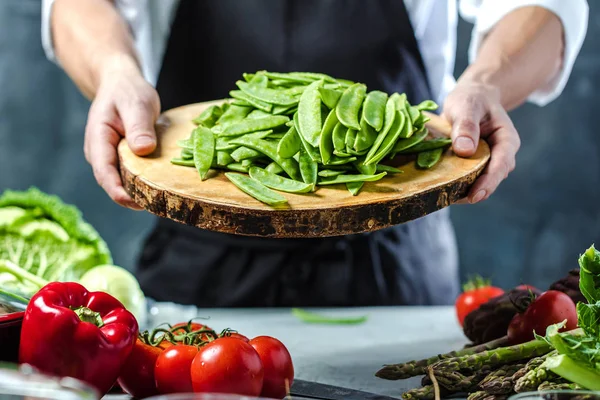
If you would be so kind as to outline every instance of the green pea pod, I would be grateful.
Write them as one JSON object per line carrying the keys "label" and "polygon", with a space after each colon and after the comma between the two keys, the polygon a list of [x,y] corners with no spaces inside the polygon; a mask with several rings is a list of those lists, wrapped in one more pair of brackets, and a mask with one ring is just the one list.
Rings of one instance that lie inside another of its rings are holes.
{"label": "green pea pod", "polygon": [[292,72],[288,75],[299,77],[307,78],[312,80],[313,81],[323,80],[330,83],[337,83],[337,80],[330,76],[322,73],[304,72]]}
{"label": "green pea pod", "polygon": [[418,154],[417,159],[417,165],[421,168],[428,169],[432,167],[440,161],[443,152],[443,148],[437,148],[437,149],[425,151]]}
{"label": "green pea pod", "polygon": [[254,106],[246,101],[238,99],[233,99],[231,104],[239,106],[248,107],[252,108]]}
{"label": "green pea pod", "polygon": [[396,108],[399,112],[400,111],[406,110],[408,113],[408,107],[409,109],[410,105],[407,99],[406,93],[398,94],[397,93],[393,95],[395,99],[396,104]]}
{"label": "green pea pod", "polygon": [[231,153],[231,157],[237,162],[240,162],[244,160],[253,159],[257,158],[262,156],[262,153],[244,146],[241,146]]}
{"label": "green pea pod", "polygon": [[362,118],[366,121],[368,125],[378,132],[383,128],[386,106],[388,96],[386,93],[379,91],[372,91],[367,94],[363,107],[363,114]]}
{"label": "green pea pod", "polygon": [[396,153],[400,152],[416,145],[421,142],[426,138],[429,133],[425,127],[414,134],[414,135],[407,139],[398,140],[393,148],[393,152]]}
{"label": "green pea pod", "polygon": [[237,123],[227,126],[219,136],[227,137],[228,136],[237,136],[253,132],[266,130],[278,127],[283,125],[290,119],[285,116],[270,116],[270,117],[251,119],[245,119]]}
{"label": "green pea pod", "polygon": [[413,154],[445,147],[451,144],[452,140],[449,138],[436,138],[431,140],[423,141],[413,146],[398,152],[401,154]]}
{"label": "green pea pod", "polygon": [[297,110],[297,106],[296,105],[290,106],[281,106],[277,105],[273,107],[272,111],[271,111],[273,115],[287,115],[292,114]]}
{"label": "green pea pod", "polygon": [[384,172],[374,175],[362,175],[364,174],[348,175],[344,174],[329,178],[323,178],[318,181],[318,185],[332,185],[351,182],[371,182],[379,180],[384,177],[388,173]]}
{"label": "green pea pod", "polygon": [[415,107],[414,106],[410,106],[408,109],[408,113],[410,116],[411,122],[414,126],[414,122],[416,122],[419,118],[421,115],[420,111]]}
{"label": "green pea pod", "polygon": [[378,135],[376,131],[366,120],[364,113],[360,124],[362,129],[357,133],[353,148],[356,152],[361,152],[369,150],[374,143]]}
{"label": "green pea pod", "polygon": [[232,151],[239,147],[238,145],[231,144],[230,140],[228,139],[235,139],[233,138],[229,138],[217,137],[216,139],[215,150],[220,151]]}
{"label": "green pea pod", "polygon": [[299,162],[300,171],[302,176],[303,181],[307,184],[316,185],[317,179],[318,169],[318,165],[309,155],[305,148],[301,147],[300,151]]}
{"label": "green pea pod", "polygon": [[225,175],[234,185],[247,194],[264,203],[273,206],[279,206],[287,203],[287,199],[278,193],[273,191],[264,185],[248,176],[241,174],[229,173],[225,173]]}
{"label": "green pea pod", "polygon": [[[307,152],[310,157],[316,162],[322,162],[320,154],[318,149],[306,141],[304,137],[300,134],[297,134],[301,141],[302,145],[302,146]],[[294,116],[294,121],[295,125],[294,126],[297,132],[299,132],[298,127],[298,114],[297,112]]]}
{"label": "green pea pod", "polygon": [[215,148],[215,140],[214,135],[211,130],[200,125],[193,131],[194,149],[194,161],[196,168],[200,174],[201,180],[205,180],[212,164]]}
{"label": "green pea pod", "polygon": [[425,100],[416,106],[416,108],[420,111],[434,111],[438,109],[438,104],[431,100]]}
{"label": "green pea pod", "polygon": [[217,162],[216,160],[217,165],[222,166],[226,166],[235,162],[234,158],[233,158],[229,152],[225,151],[217,151],[216,154]]}
{"label": "green pea pod", "polygon": [[269,188],[280,191],[291,193],[306,193],[312,191],[315,186],[312,184],[304,183],[282,177],[260,168],[256,167],[249,168],[249,176],[256,180]]}
{"label": "green pea pod", "polygon": [[270,162],[265,169],[267,171],[273,174],[279,175],[280,174],[284,172],[284,170],[275,162]]}
{"label": "green pea pod", "polygon": [[345,149],[347,153],[350,153],[351,148],[353,151],[354,147],[354,144],[356,139],[357,131],[351,128],[348,128],[346,133],[345,142]]}
{"label": "green pea pod", "polygon": [[375,174],[377,169],[377,165],[372,164],[370,165],[364,165],[364,161],[357,161],[353,163],[355,167],[361,174],[366,175],[373,175]]}
{"label": "green pea pod", "polygon": [[347,128],[342,124],[338,122],[335,127],[332,135],[332,139],[335,151],[341,152],[345,151],[346,146],[345,142],[345,138],[347,133]]}
{"label": "green pea pod", "polygon": [[334,166],[337,166],[345,164],[351,163],[357,160],[357,157],[345,157],[333,156],[330,160],[328,166],[330,168]]}
{"label": "green pea pod", "polygon": [[399,174],[403,173],[403,171],[394,167],[393,167],[386,165],[381,164],[377,164],[376,168],[376,172],[387,172],[393,174]]}
{"label": "green pea pod", "polygon": [[339,90],[327,89],[322,86],[319,90],[322,101],[329,109],[333,110],[336,106],[341,98],[342,92],[338,91]]}
{"label": "green pea pod", "polygon": [[352,157],[352,155],[350,154],[345,152],[345,148],[344,147],[344,151],[340,151],[334,150],[334,156],[341,157]]}
{"label": "green pea pod", "polygon": [[246,103],[256,108],[266,112],[270,112],[274,106],[272,104],[259,100],[245,93],[240,90],[233,90],[229,92],[231,97],[235,99]]}
{"label": "green pea pod", "polygon": [[342,170],[338,170],[324,169],[326,170],[322,170],[318,171],[318,176],[321,177],[331,177],[339,175],[344,173],[346,171]]}
{"label": "green pea pod", "polygon": [[177,140],[176,143],[179,147],[190,149],[193,149],[193,140],[191,139],[186,139],[182,140]]}
{"label": "green pea pod", "polygon": [[421,112],[419,116],[417,119],[413,124],[414,129],[416,132],[422,129],[425,125],[430,119],[431,118],[427,117],[422,113]]}
{"label": "green pea pod", "polygon": [[299,151],[302,144],[299,136],[295,128],[292,126],[280,141],[277,148],[278,155],[283,158],[290,158],[294,156]]}
{"label": "green pea pod", "polygon": [[254,78],[255,74],[251,73],[243,73],[243,77],[246,82],[249,82]]}
{"label": "green pea pod", "polygon": [[379,133],[375,141],[369,150],[367,154],[365,162],[369,163],[371,159],[375,156],[377,152],[389,133],[393,126],[397,115],[396,102],[398,94],[396,93],[389,97],[386,103],[386,108],[385,113],[384,124],[383,128]]}
{"label": "green pea pod", "polygon": [[242,165],[242,163],[231,163],[226,165],[226,169],[237,172],[244,173],[248,173],[250,167]]}
{"label": "green pea pod", "polygon": [[293,179],[298,180],[302,179],[300,172],[298,162],[292,158],[285,159],[278,156],[276,144],[263,139],[250,138],[246,136],[241,136],[232,142],[236,144],[254,149],[262,153],[273,161],[280,165],[287,174]]}
{"label": "green pea pod", "polygon": [[360,110],[366,95],[366,86],[360,83],[356,83],[345,90],[342,95],[336,107],[336,111],[339,121],[347,127],[356,130],[360,130],[359,117],[359,112]]}
{"label": "green pea pod", "polygon": [[348,182],[347,181],[346,186],[348,190],[353,196],[357,196],[364,185],[364,182]]}
{"label": "green pea pod", "polygon": [[339,123],[335,110],[331,110],[329,114],[325,120],[322,131],[320,135],[320,146],[319,148],[321,156],[322,163],[326,165],[329,161],[333,154],[334,148],[333,137],[333,133],[335,128]]}
{"label": "green pea pod", "polygon": [[409,138],[413,135],[414,131],[414,129],[412,121],[410,115],[406,112],[404,112],[404,125],[401,130],[400,134],[398,135],[397,139],[405,139]]}
{"label": "green pea pod", "polygon": [[248,114],[247,119],[258,119],[268,117],[272,116],[271,115],[270,113],[263,111],[259,109],[256,109],[254,110]]}
{"label": "green pea pod", "polygon": [[407,119],[404,113],[396,110],[396,116],[392,127],[390,131],[381,144],[376,154],[370,158],[368,158],[365,162],[366,165],[375,164],[380,162],[393,148],[398,138],[402,136],[404,130],[409,129],[409,125],[410,124],[406,123]]}
{"label": "green pea pod", "polygon": [[199,125],[201,124],[209,128],[211,128],[215,125],[217,121],[222,115],[223,111],[220,107],[216,105],[212,105],[206,109],[197,117],[193,121],[194,124]]}
{"label": "green pea pod", "polygon": [[315,79],[313,79],[288,73],[281,73],[264,71],[264,75],[273,80],[278,79],[290,82],[302,83],[303,84],[308,84],[312,83]]}
{"label": "green pea pod", "polygon": [[191,167],[195,167],[195,164],[193,160],[187,160],[180,158],[172,158],[171,161],[172,164],[182,166]]}
{"label": "green pea pod", "polygon": [[298,125],[297,127],[298,131],[305,141],[315,147],[319,145],[319,138],[322,128],[321,105],[321,100],[318,89],[323,85],[323,81],[317,81],[310,84],[306,89],[300,98],[298,106]]}
{"label": "green pea pod", "polygon": [[230,105],[228,109],[224,112],[218,120],[216,125],[220,126],[224,128],[230,124],[234,123],[243,119],[252,111],[252,107],[247,107],[236,105]]}
{"label": "green pea pod", "polygon": [[263,87],[264,88],[268,87],[269,78],[268,80],[268,78],[263,71],[258,71],[251,80],[250,83],[259,87]]}
{"label": "green pea pod", "polygon": [[257,99],[274,105],[291,106],[298,102],[297,98],[290,93],[280,90],[262,87],[241,81],[237,81],[236,84],[241,91]]}
{"label": "green pea pod", "polygon": [[194,158],[193,149],[185,148],[184,147],[181,151],[181,158],[186,159],[192,159]]}
{"label": "green pea pod", "polygon": [[336,79],[337,83],[341,85],[341,86],[348,87],[356,83],[350,80],[342,79]]}

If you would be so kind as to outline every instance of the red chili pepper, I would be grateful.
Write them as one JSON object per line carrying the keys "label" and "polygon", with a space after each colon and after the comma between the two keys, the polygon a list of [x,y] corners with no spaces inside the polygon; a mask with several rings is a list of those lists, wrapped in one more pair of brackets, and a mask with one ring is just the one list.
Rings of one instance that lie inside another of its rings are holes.
{"label": "red chili pepper", "polygon": [[102,395],[106,394],[116,381],[124,364],[132,350],[138,334],[138,325],[134,316],[115,298],[105,292],[89,292],[80,284],[71,282],[65,283],[53,282],[43,287],[30,301],[25,313],[22,327],[19,354],[19,363],[27,363],[43,372],[59,376],[68,376],[79,379],[96,387]]}

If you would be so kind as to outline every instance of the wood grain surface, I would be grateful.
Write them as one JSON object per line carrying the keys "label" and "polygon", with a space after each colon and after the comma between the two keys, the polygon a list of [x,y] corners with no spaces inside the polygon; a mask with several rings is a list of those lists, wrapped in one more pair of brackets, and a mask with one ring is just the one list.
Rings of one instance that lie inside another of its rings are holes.
{"label": "wood grain surface", "polygon": [[[241,191],[226,179],[222,171],[211,170],[208,181],[201,181],[195,168],[171,165],[170,160],[181,153],[175,141],[189,137],[195,125],[190,121],[209,105],[223,102],[221,100],[184,106],[165,112],[157,122],[158,148],[153,154],[145,157],[135,156],[123,139],[119,145],[120,169],[125,188],[137,204],[153,214],[204,229],[239,235],[288,238],[337,236],[377,230],[421,217],[448,206],[464,197],[489,160],[490,154],[488,145],[482,140],[475,155],[470,158],[459,158],[449,149],[440,162],[429,170],[417,169],[413,158],[398,158],[385,163],[402,168],[403,174],[389,175],[377,182],[366,182],[358,196],[352,196],[344,185],[320,187],[316,192],[308,194],[283,194],[290,204],[284,208],[275,209],[256,200]],[[446,135],[451,127],[444,120],[432,114],[428,127],[434,135]]]}

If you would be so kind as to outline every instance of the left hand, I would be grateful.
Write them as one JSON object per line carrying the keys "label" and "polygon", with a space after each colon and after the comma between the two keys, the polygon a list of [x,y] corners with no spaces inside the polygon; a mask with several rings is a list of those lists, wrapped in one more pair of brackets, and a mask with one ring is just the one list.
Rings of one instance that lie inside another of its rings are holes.
{"label": "left hand", "polygon": [[488,198],[515,167],[515,157],[520,145],[520,138],[510,118],[501,103],[499,90],[493,86],[471,81],[459,81],[456,87],[448,96],[444,104],[442,116],[452,124],[453,152],[462,157],[470,157],[475,153],[480,138],[485,138],[491,149],[491,158],[488,165],[473,185],[466,199],[460,202],[478,203]]}

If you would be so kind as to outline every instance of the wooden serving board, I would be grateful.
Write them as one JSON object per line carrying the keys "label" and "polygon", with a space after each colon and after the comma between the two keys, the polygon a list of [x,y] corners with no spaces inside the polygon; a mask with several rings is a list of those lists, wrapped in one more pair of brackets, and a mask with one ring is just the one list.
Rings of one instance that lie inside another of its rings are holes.
{"label": "wooden serving board", "polygon": [[[388,175],[379,181],[365,183],[358,196],[352,196],[344,185],[320,187],[316,192],[308,194],[283,193],[290,205],[285,208],[274,209],[252,198],[230,183],[222,171],[210,170],[209,179],[202,181],[194,168],[172,165],[169,160],[181,154],[175,141],[189,137],[195,125],[190,121],[207,107],[223,100],[184,106],[164,112],[157,124],[158,148],[154,153],[145,157],[135,156],[123,139],[119,145],[120,169],[126,191],[130,194],[136,203],[153,214],[204,229],[239,235],[284,238],[301,238],[334,236],[373,231],[412,220],[446,207],[464,197],[489,160],[490,154],[488,145],[482,140],[476,153],[471,159],[459,158],[449,149],[438,164],[429,170],[416,169],[414,159],[399,163],[395,160],[388,163],[402,169],[404,174]],[[433,133],[446,134],[451,127],[437,115],[431,115],[432,121],[427,125]]]}

